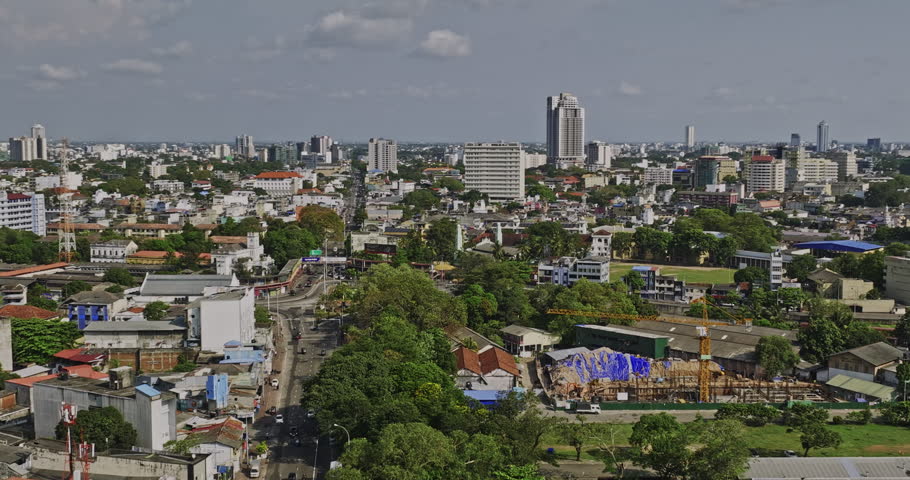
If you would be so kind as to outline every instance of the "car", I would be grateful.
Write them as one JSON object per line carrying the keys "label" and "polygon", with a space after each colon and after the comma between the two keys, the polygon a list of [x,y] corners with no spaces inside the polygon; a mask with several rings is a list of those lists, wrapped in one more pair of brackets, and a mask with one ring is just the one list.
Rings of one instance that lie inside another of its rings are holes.
{"label": "car", "polygon": [[284,422],[284,418],[282,414],[278,414],[274,416],[276,424],[283,424]]}
{"label": "car", "polygon": [[311,409],[309,410],[308,410],[306,414],[307,418],[314,418],[315,416],[315,411]]}
{"label": "car", "polygon": [[296,447],[300,447],[301,446],[301,442],[300,438],[295,438],[294,440],[294,444]]}
{"label": "car", "polygon": [[291,426],[289,431],[289,435],[292,437],[297,437],[298,435],[298,428],[295,426]]}
{"label": "car", "polygon": [[266,412],[266,413],[270,415],[274,415],[277,414],[277,407],[275,406],[271,406],[273,407],[268,408]]}
{"label": "car", "polygon": [[272,387],[276,389],[279,388],[279,381],[277,378],[273,378],[270,383]]}
{"label": "car", "polygon": [[325,356],[327,353],[326,349],[323,349],[321,350],[319,355],[321,356]]}
{"label": "car", "polygon": [[785,449],[784,454],[786,457],[798,457],[798,455],[795,451],[791,450],[786,450]]}
{"label": "car", "polygon": [[307,349],[306,348],[302,348],[300,352],[300,354],[305,354],[307,353]]}

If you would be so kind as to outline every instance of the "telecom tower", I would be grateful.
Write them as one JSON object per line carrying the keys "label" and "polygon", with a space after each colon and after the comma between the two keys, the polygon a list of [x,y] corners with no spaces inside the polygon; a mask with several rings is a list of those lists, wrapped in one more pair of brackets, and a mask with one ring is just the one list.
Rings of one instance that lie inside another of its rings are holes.
{"label": "telecom tower", "polygon": [[95,460],[95,445],[86,443],[80,436],[80,442],[75,444],[72,435],[72,428],[76,424],[77,408],[75,405],[61,403],[61,414],[62,420],[67,430],[67,437],[66,441],[67,451],[67,465],[64,469],[62,477],[63,480],[89,480],[90,464]]}
{"label": "telecom tower", "polygon": [[68,166],[69,161],[68,156],[68,139],[64,138],[60,170],[60,183],[61,187],[59,191],[58,198],[61,206],[59,244],[59,250],[58,254],[61,261],[71,262],[76,251],[76,240],[75,231],[73,223],[74,211],[72,201],[72,194],[69,183]]}

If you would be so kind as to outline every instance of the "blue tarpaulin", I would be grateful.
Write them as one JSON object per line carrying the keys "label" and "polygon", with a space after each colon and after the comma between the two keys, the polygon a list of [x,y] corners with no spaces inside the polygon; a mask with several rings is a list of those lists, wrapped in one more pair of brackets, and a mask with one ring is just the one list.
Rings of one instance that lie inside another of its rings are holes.
{"label": "blue tarpaulin", "polygon": [[650,360],[629,354],[602,351],[587,358],[581,354],[575,354],[561,362],[565,366],[573,367],[578,375],[581,382],[586,383],[596,379],[603,379],[613,381],[627,381],[634,375],[641,377],[646,377],[650,375]]}

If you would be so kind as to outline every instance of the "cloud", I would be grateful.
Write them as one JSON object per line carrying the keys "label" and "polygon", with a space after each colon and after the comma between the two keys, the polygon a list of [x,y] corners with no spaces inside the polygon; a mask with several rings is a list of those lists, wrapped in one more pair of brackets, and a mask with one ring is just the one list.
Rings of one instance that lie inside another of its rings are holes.
{"label": "cloud", "polygon": [[163,67],[158,63],[137,59],[122,59],[114,62],[103,65],[103,69],[108,71],[115,72],[138,75],[160,75],[163,71]]}
{"label": "cloud", "polygon": [[53,82],[63,82],[73,80],[84,77],[85,73],[79,70],[73,68],[62,66],[55,66],[48,64],[43,64],[38,67],[38,76],[43,80]]}
{"label": "cloud", "polygon": [[278,57],[286,51],[288,46],[284,36],[278,35],[269,40],[264,40],[254,37],[250,37],[246,40],[242,56],[248,60],[253,61],[263,61]]}
{"label": "cloud", "polygon": [[198,102],[202,102],[210,100],[214,98],[214,95],[209,93],[195,92],[187,92],[184,96],[188,99],[192,101]]}
{"label": "cloud", "polygon": [[370,18],[356,11],[337,10],[322,17],[317,24],[309,27],[306,36],[306,44],[318,47],[330,48],[341,47],[367,49],[378,49],[387,48],[400,42],[409,34],[413,27],[413,19],[409,17],[391,17],[387,16]]}
{"label": "cloud", "polygon": [[308,61],[321,62],[328,62],[332,60],[336,57],[336,51],[330,48],[309,48],[304,50],[304,59]]}
{"label": "cloud", "polygon": [[643,93],[641,86],[629,83],[625,80],[621,82],[618,90],[621,95],[630,96],[637,96]]}
{"label": "cloud", "polygon": [[240,94],[246,96],[257,99],[261,100],[274,101],[281,99],[282,97],[280,94],[270,91],[258,89],[249,89],[240,92]]}
{"label": "cloud", "polygon": [[340,99],[351,99],[355,97],[362,97],[367,95],[367,90],[363,89],[359,89],[355,90],[343,90],[331,92],[327,95],[329,98]]}
{"label": "cloud", "polygon": [[426,39],[422,41],[415,54],[422,57],[437,58],[445,58],[464,57],[471,54],[471,43],[469,38],[446,29],[430,31]]}
{"label": "cloud", "polygon": [[193,49],[191,43],[187,41],[179,41],[171,46],[163,48],[152,48],[151,53],[157,57],[166,58],[182,58],[190,55]]}

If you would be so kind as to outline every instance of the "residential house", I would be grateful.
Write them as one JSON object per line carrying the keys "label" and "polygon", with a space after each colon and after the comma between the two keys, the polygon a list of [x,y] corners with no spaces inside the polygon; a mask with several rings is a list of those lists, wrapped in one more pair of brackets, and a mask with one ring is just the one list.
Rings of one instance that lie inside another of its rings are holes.
{"label": "residential house", "polygon": [[251,232],[247,234],[245,242],[241,243],[237,243],[233,242],[219,246],[211,255],[212,260],[215,265],[217,275],[233,275],[235,266],[238,262],[242,263],[246,269],[254,272],[269,271],[275,263],[269,256],[265,254],[264,248],[260,242],[259,233],[255,232]]}
{"label": "residential house", "polygon": [[541,261],[538,265],[538,284],[551,283],[570,287],[582,278],[595,283],[609,283],[610,257],[588,257],[581,259],[574,257],[562,257],[554,261],[548,260]]}
{"label": "residential house", "polygon": [[184,345],[187,327],[164,321],[153,321],[136,320],[132,321],[100,322],[93,322],[84,328],[85,346],[98,348],[137,349],[179,348]]}
{"label": "residential house", "polygon": [[833,354],[828,359],[827,375],[820,371],[819,380],[829,379],[839,375],[843,375],[871,382],[880,381],[880,374],[884,368],[898,363],[904,355],[901,350],[885,342],[878,342],[873,344],[858,347]]}
{"label": "residential house", "polygon": [[96,263],[125,263],[128,256],[134,253],[138,250],[138,246],[132,240],[117,239],[96,243],[90,244],[90,254],[91,262]]}
{"label": "residential house", "polygon": [[45,320],[58,318],[61,315],[56,312],[29,305],[23,305],[7,304],[0,308],[0,317],[4,317],[14,319],[31,319],[33,318]]}
{"label": "residential house", "polygon": [[195,445],[188,450],[192,454],[210,454],[219,473],[240,472],[244,441],[246,431],[244,423],[233,417],[226,417],[217,423],[194,427],[188,436],[194,440]]}
{"label": "residential house", "polygon": [[520,377],[520,372],[512,356],[504,350],[493,346],[486,347],[477,352],[466,347],[462,346],[453,351],[456,357],[456,383],[460,388],[470,390],[488,390],[507,391],[516,386]]}
{"label": "residential house", "polygon": [[80,330],[85,329],[89,322],[102,321],[110,321],[114,315],[125,310],[128,306],[128,302],[120,295],[100,290],[102,291],[86,291],[75,294],[65,300],[63,304],[67,310],[67,319],[77,323]]}
{"label": "residential house", "polygon": [[552,334],[543,330],[519,325],[508,325],[500,330],[505,348],[510,354],[517,355],[524,357],[529,356],[536,352],[545,352],[550,350],[559,343],[560,339],[559,335]]}

